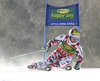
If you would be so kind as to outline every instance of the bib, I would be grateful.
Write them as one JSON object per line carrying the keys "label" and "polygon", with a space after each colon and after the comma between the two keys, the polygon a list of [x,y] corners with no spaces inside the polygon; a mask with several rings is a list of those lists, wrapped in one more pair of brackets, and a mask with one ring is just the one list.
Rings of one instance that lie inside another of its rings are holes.
{"label": "bib", "polygon": [[76,49],[73,47],[64,42],[60,42],[60,45],[62,49],[66,52],[70,54],[72,54],[76,52]]}

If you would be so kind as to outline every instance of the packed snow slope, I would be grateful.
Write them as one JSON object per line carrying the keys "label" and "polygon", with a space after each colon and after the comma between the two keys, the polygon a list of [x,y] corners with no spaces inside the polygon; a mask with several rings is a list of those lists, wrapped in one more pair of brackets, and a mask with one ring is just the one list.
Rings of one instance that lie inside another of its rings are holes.
{"label": "packed snow slope", "polygon": [[1,67],[0,70],[0,81],[100,81],[99,75],[100,71],[100,68],[86,68],[88,69],[84,68],[86,69],[76,70],[72,69],[71,71],[67,71],[63,69],[53,68],[53,70],[51,71],[35,70],[29,70],[26,68],[17,68],[13,67],[9,68],[11,67],[7,68],[8,67],[4,68]]}

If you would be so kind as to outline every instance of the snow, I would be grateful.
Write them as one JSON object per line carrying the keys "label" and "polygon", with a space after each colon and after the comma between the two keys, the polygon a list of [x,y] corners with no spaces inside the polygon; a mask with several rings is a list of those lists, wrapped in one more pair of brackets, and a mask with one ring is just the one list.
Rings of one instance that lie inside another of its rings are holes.
{"label": "snow", "polygon": [[55,68],[51,71],[34,70],[28,70],[25,66],[24,68],[22,67],[7,67],[3,68],[5,67],[0,67],[0,81],[35,81],[33,80],[38,81],[100,81],[99,77],[100,75],[100,68],[89,68],[85,69],[77,70],[72,69],[71,71],[67,71],[63,69],[59,69]]}

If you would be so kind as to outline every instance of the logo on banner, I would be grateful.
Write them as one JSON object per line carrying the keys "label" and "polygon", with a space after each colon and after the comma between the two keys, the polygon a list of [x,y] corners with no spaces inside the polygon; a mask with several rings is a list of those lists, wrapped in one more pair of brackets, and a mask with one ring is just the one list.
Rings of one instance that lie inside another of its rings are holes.
{"label": "logo on banner", "polygon": [[68,13],[69,11],[69,9],[58,9],[57,12],[60,13]]}
{"label": "logo on banner", "polygon": [[52,8],[51,11],[51,19],[74,19],[74,8],[70,8],[66,9],[67,8],[63,9],[58,9],[54,8],[56,9]]}

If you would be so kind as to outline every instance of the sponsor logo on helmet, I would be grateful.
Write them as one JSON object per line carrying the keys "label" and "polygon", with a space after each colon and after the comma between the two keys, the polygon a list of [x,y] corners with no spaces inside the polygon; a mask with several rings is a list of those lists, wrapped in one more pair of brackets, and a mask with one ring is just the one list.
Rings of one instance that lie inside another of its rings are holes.
{"label": "sponsor logo on helmet", "polygon": [[69,9],[58,9],[57,12],[60,13],[68,13],[69,11]]}
{"label": "sponsor logo on helmet", "polygon": [[73,29],[73,33],[71,34],[76,35],[80,35],[80,33],[78,29]]}

